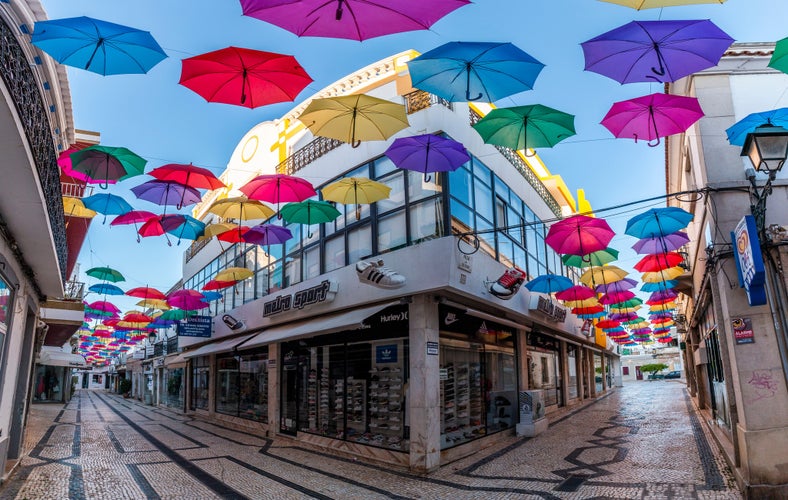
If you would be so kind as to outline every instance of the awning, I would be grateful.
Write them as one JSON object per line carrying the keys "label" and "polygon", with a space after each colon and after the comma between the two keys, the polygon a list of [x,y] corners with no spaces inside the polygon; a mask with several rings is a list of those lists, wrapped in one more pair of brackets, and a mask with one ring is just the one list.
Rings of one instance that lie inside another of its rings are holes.
{"label": "awning", "polygon": [[239,336],[207,344],[195,350],[182,353],[185,358],[190,358],[212,354],[222,353],[232,351],[237,345],[250,339],[256,335],[255,333]]}
{"label": "awning", "polygon": [[387,307],[401,303],[397,301],[384,304],[351,310],[346,312],[316,317],[308,320],[272,327],[258,334],[252,339],[240,346],[238,350],[245,350],[284,340],[292,340],[300,337],[327,334],[342,331],[360,329],[364,320]]}
{"label": "awning", "polygon": [[37,364],[50,366],[73,367],[81,368],[87,366],[85,359],[81,355],[63,352],[53,351],[43,351],[40,356]]}
{"label": "awning", "polygon": [[189,360],[185,357],[185,353],[181,352],[176,355],[167,356],[164,361],[164,366],[167,368],[184,368]]}
{"label": "awning", "polygon": [[491,321],[517,330],[521,330],[525,328],[524,325],[515,322],[510,320],[480,311],[470,308],[464,308],[466,314],[488,321]]}

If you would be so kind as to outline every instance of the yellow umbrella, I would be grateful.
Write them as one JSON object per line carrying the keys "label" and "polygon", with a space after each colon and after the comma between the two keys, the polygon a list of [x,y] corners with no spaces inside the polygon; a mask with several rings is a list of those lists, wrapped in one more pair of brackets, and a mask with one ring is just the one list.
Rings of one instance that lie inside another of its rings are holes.
{"label": "yellow umbrella", "polygon": [[588,268],[583,274],[580,279],[581,282],[593,288],[594,286],[602,284],[607,284],[622,280],[628,275],[628,272],[614,265],[607,265],[603,266],[593,266]]}
{"label": "yellow umbrella", "polygon": [[628,313],[635,312],[643,306],[635,306],[620,308],[616,308],[611,306],[608,310],[612,313]]}
{"label": "yellow umbrella", "polygon": [[655,283],[662,282],[674,279],[683,274],[686,271],[681,267],[675,267],[669,268],[659,271],[643,273],[641,280],[645,283]]}
{"label": "yellow umbrella", "polygon": [[171,309],[171,307],[167,304],[166,300],[160,299],[144,299],[136,303],[136,305],[145,308],[152,308],[162,310],[162,311]]}
{"label": "yellow umbrella", "polygon": [[390,195],[391,187],[379,182],[373,181],[364,177],[347,177],[321,188],[321,192],[324,200],[345,204],[353,204],[357,205],[356,212],[356,220],[360,219],[360,204],[369,204],[383,199],[387,199]]}
{"label": "yellow umbrella", "polygon": [[564,304],[566,307],[573,308],[577,308],[590,307],[594,306],[599,305],[598,298],[592,297],[587,299],[581,300],[569,301],[565,301]]}
{"label": "yellow umbrella", "polygon": [[331,138],[346,142],[355,148],[359,146],[361,141],[384,140],[410,125],[409,124],[404,106],[390,101],[361,94],[317,99],[312,100],[298,118],[316,136]]}
{"label": "yellow umbrella", "polygon": [[213,279],[217,281],[234,282],[241,281],[249,278],[254,275],[253,271],[246,268],[240,267],[230,267],[216,274]]}
{"label": "yellow umbrella", "polygon": [[649,310],[653,312],[666,311],[668,310],[677,308],[677,304],[673,301],[662,304],[650,306]]}
{"label": "yellow umbrella", "polygon": [[696,4],[723,3],[727,0],[601,0],[606,2],[633,8],[639,10],[653,8],[669,7]]}
{"label": "yellow umbrella", "polygon": [[213,223],[206,225],[203,235],[197,240],[209,239],[231,230],[236,229],[239,227],[237,224],[224,222],[222,223]]}
{"label": "yellow umbrella", "polygon": [[208,211],[225,219],[250,220],[263,219],[267,219],[274,215],[274,210],[261,202],[254,200],[250,200],[244,196],[239,197],[227,198],[215,202],[209,207]]}
{"label": "yellow umbrella", "polygon": [[63,196],[64,212],[67,217],[68,216],[84,218],[92,218],[98,213],[84,206],[84,204],[81,199],[72,197],[67,197]]}

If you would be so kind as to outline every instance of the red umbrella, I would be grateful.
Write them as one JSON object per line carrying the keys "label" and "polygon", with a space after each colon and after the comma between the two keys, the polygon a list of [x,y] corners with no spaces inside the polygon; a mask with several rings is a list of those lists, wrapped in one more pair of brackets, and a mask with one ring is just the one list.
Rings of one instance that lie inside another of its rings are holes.
{"label": "red umbrella", "polygon": [[238,281],[223,281],[211,280],[205,284],[201,289],[207,291],[214,290],[219,290],[230,287],[236,284]]}
{"label": "red umbrella", "polygon": [[635,269],[641,272],[655,272],[676,266],[683,262],[684,258],[681,254],[674,252],[670,252],[668,253],[662,253],[644,256],[639,262],[634,265]]}
{"label": "red umbrella", "polygon": [[139,287],[131,289],[126,292],[126,295],[133,297],[145,299],[151,299],[164,300],[166,299],[166,295],[157,289],[145,286],[146,287]]}
{"label": "red umbrella", "polygon": [[236,47],[229,47],[182,60],[182,71],[179,83],[199,94],[209,102],[232,104],[252,108],[269,104],[294,100],[304,87],[313,81],[293,56]]}
{"label": "red umbrella", "polygon": [[605,249],[615,234],[606,221],[602,219],[583,215],[576,215],[555,223],[551,226],[545,239],[546,243],[558,253],[582,256],[597,251]]}
{"label": "red umbrella", "polygon": [[[598,321],[595,326],[598,328],[606,329],[619,327],[622,324],[618,321],[611,320],[609,319],[605,320]],[[608,332],[608,334],[609,334],[613,332]]]}
{"label": "red umbrella", "polygon": [[571,311],[572,313],[577,315],[580,314],[593,314],[605,311],[602,305],[597,306],[586,307],[578,308],[573,308]]}
{"label": "red umbrella", "polygon": [[159,180],[176,182],[183,185],[199,189],[205,189],[212,190],[226,187],[224,183],[215,176],[212,172],[207,169],[189,164],[179,164],[171,163],[159,167],[149,172],[148,174]]}

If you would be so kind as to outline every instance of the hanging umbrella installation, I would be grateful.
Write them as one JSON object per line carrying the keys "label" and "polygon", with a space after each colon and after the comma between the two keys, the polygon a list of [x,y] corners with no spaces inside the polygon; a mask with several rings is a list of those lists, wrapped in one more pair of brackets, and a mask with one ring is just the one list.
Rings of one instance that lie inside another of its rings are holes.
{"label": "hanging umbrella installation", "polygon": [[571,136],[575,135],[574,116],[552,108],[540,104],[494,109],[472,126],[487,144],[493,144],[515,150],[529,150],[542,147],[552,147],[561,141]]}
{"label": "hanging umbrella installation", "polygon": [[260,224],[250,228],[243,236],[243,241],[248,243],[269,246],[273,244],[281,244],[292,238],[293,236],[290,230],[284,227],[271,224]]}
{"label": "hanging umbrella installation", "polygon": [[590,288],[580,285],[576,285],[564,290],[556,293],[555,297],[559,300],[572,301],[588,299],[596,296],[596,293]]}
{"label": "hanging umbrella installation", "polygon": [[[224,183],[220,180],[210,171],[204,168],[196,166],[192,164],[178,164],[172,163],[163,165],[152,170],[147,174],[158,180],[174,182],[190,188],[213,190],[226,187]],[[184,205],[185,199],[185,192],[184,197],[176,206],[176,210],[180,210]]]}
{"label": "hanging umbrella installation", "polygon": [[257,200],[251,200],[245,196],[221,199],[215,202],[208,208],[209,212],[217,215],[223,219],[230,219],[242,221],[250,220],[267,219],[271,217],[275,214],[274,210]]}
{"label": "hanging umbrella installation", "polygon": [[201,195],[197,189],[172,181],[164,181],[155,179],[138,185],[130,189],[137,198],[165,207],[164,212],[166,215],[166,207],[172,205],[178,209],[201,201]]}
{"label": "hanging umbrella installation", "polygon": [[67,217],[92,218],[98,215],[96,211],[88,209],[80,198],[64,196],[63,198],[64,210],[64,215]]}
{"label": "hanging umbrella installation", "polygon": [[585,69],[604,75],[621,83],[648,82],[672,82],[699,71],[715,66],[734,40],[709,20],[660,20],[656,21],[634,21],[609,31],[581,44],[585,58]]}
{"label": "hanging umbrella installation", "polygon": [[273,103],[293,101],[303,89],[313,81],[293,56],[236,47],[230,47],[188,58],[182,61],[182,71],[179,83],[211,102],[230,104],[251,108],[255,108]]}
{"label": "hanging umbrella installation", "polygon": [[674,252],[670,252],[668,253],[660,253],[648,255],[644,257],[633,266],[637,271],[644,272],[653,272],[677,266],[683,262],[684,258],[681,254]]}
{"label": "hanging umbrella installation", "polygon": [[650,209],[629,219],[624,233],[637,238],[653,238],[666,236],[686,228],[693,218],[692,214],[678,207],[664,207]]}
{"label": "hanging umbrella installation", "polygon": [[[83,173],[74,171],[72,168],[72,164],[70,155],[75,152],[85,148],[89,146],[89,144],[81,143],[76,143],[58,155],[57,164],[61,167],[62,173],[76,180],[86,182],[90,179]],[[113,180],[109,183],[113,183],[118,182]]]}
{"label": "hanging umbrella installation", "polygon": [[430,181],[429,173],[454,171],[462,165],[470,161],[470,157],[465,148],[461,143],[447,138],[432,134],[421,135],[405,137],[396,139],[384,153],[394,163],[397,168],[424,173],[425,183]]}
{"label": "hanging umbrella installation", "polygon": [[730,145],[743,146],[747,135],[755,131],[758,127],[765,126],[772,126],[788,128],[788,108],[781,108],[767,111],[752,113],[737,122],[725,131]]}
{"label": "hanging umbrella installation", "polygon": [[563,276],[552,274],[544,274],[546,275],[541,275],[522,285],[530,291],[541,293],[552,293],[564,291],[574,286],[574,285],[570,279]]}
{"label": "hanging umbrella installation", "polygon": [[96,267],[90,269],[86,271],[86,275],[104,281],[115,283],[120,282],[125,280],[124,276],[118,271],[109,267]]}
{"label": "hanging umbrella installation", "polygon": [[83,16],[79,17],[35,22],[31,43],[44,51],[59,63],[86,70],[103,75],[147,73],[154,66],[167,57],[165,53],[149,32]]}
{"label": "hanging umbrella installation", "polygon": [[511,43],[481,42],[450,42],[424,53],[407,63],[413,87],[434,94],[451,102],[458,101],[472,101],[493,102],[520,92],[531,90],[544,65],[540,62]]}
{"label": "hanging umbrella installation", "polygon": [[389,34],[428,29],[436,22],[446,15],[459,8],[470,3],[470,0],[433,0],[426,2],[415,0],[344,0],[338,1],[312,0],[291,1],[273,0],[241,0],[243,14],[278,26],[299,36],[338,38],[360,41]]}
{"label": "hanging umbrella installation", "polygon": [[597,284],[594,290],[598,293],[605,294],[613,292],[619,292],[629,290],[637,286],[638,282],[636,280],[629,278],[626,278],[609,283]]}
{"label": "hanging umbrella installation", "polygon": [[217,273],[213,278],[217,281],[234,281],[236,282],[248,279],[254,276],[254,272],[249,269],[241,267],[229,267]]}
{"label": "hanging umbrella installation", "polygon": [[614,103],[601,122],[616,138],[631,138],[635,140],[647,140],[650,147],[655,147],[660,144],[660,138],[684,132],[704,115],[697,98],[658,93]]}
{"label": "hanging umbrella installation", "polygon": [[131,211],[116,217],[111,221],[110,226],[124,225],[133,224],[137,238],[137,242],[140,242],[140,237],[138,224],[144,224],[150,220],[157,217],[154,213],[146,211],[137,211],[133,210]]}
{"label": "hanging umbrella installation", "polygon": [[98,184],[105,189],[110,182],[121,180],[142,174],[147,161],[124,147],[116,147],[96,145],[71,153],[72,170],[86,174],[88,183]]}
{"label": "hanging umbrella installation", "polygon": [[104,221],[106,221],[106,215],[121,215],[130,212],[133,208],[126,200],[119,196],[106,193],[99,193],[81,199],[86,207],[104,215]]}
{"label": "hanging umbrella installation", "polygon": [[117,286],[110,283],[100,283],[92,285],[88,288],[89,291],[96,293],[100,295],[124,295],[125,292]]}
{"label": "hanging umbrella installation", "polygon": [[321,189],[321,193],[324,200],[339,203],[356,205],[356,220],[360,219],[361,213],[360,204],[370,204],[380,200],[387,199],[390,195],[391,187],[381,183],[362,177],[347,177],[327,185]]}
{"label": "hanging umbrella installation", "polygon": [[618,259],[619,251],[612,248],[606,248],[584,255],[577,255],[567,254],[562,256],[561,259],[564,264],[572,267],[583,268],[593,266],[602,266]]}
{"label": "hanging umbrella installation", "polygon": [[589,286],[595,287],[598,284],[609,284],[624,279],[628,274],[628,272],[614,265],[601,266],[590,267],[580,276],[580,281]]}
{"label": "hanging umbrella installation", "polygon": [[[281,208],[281,214],[285,221],[293,223],[297,223],[306,225],[310,227],[314,224],[318,224],[333,221],[342,214],[331,204],[323,201],[307,200],[299,203],[289,203]],[[311,238],[312,234],[310,230],[307,237]]]}
{"label": "hanging umbrella installation", "polygon": [[349,144],[355,149],[363,141],[386,140],[397,132],[409,126],[408,120],[404,105],[361,94],[317,99],[311,101],[298,118],[314,135],[339,140]]}
{"label": "hanging umbrella installation", "polygon": [[278,205],[284,202],[299,202],[317,195],[313,185],[305,180],[297,177],[281,174],[265,174],[258,176],[239,188],[242,193],[252,200],[264,201]]}
{"label": "hanging umbrella installation", "polygon": [[671,251],[675,251],[679,249],[689,242],[689,237],[685,232],[677,231],[678,232],[669,233],[662,236],[658,236],[643,238],[639,239],[632,247],[638,254],[647,254],[666,253]]}
{"label": "hanging umbrella installation", "polygon": [[602,1],[615,4],[633,8],[637,10],[654,8],[658,8],[696,4],[708,4],[713,3],[722,4],[727,0],[600,0]]}
{"label": "hanging umbrella installation", "polygon": [[581,256],[607,248],[615,233],[604,219],[581,215],[576,215],[554,223],[549,229],[545,241],[550,247],[560,254],[568,254]]}

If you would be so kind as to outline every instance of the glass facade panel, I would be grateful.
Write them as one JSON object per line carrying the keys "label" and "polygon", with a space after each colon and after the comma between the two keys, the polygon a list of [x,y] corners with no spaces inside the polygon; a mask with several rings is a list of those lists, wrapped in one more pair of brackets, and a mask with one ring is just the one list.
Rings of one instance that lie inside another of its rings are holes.
{"label": "glass facade panel", "polygon": [[330,238],[325,243],[325,272],[326,272],[346,266],[345,257],[345,245],[344,234],[343,234]]}
{"label": "glass facade panel", "polygon": [[419,242],[439,237],[445,233],[443,226],[443,219],[442,202],[440,198],[436,198],[413,206],[410,210],[410,238],[412,243],[419,243]]}
{"label": "glass facade panel", "polygon": [[425,180],[425,175],[419,172],[408,171],[408,199],[411,203],[434,195],[442,192],[442,176],[439,172],[428,174],[429,180]]}
{"label": "glass facade panel", "polygon": [[460,201],[467,206],[473,206],[473,190],[471,173],[464,168],[460,168],[455,171],[450,173],[449,178],[451,196]]}
{"label": "glass facade panel", "polygon": [[378,252],[383,253],[403,247],[407,245],[406,220],[406,216],[404,211],[399,211],[379,219],[377,224],[378,232],[377,238]]}
{"label": "glass facade panel", "polygon": [[268,421],[268,403],[267,348],[263,350],[219,355],[216,360],[217,367],[216,408],[217,412],[265,423]]}
{"label": "glass facade panel", "polygon": [[5,341],[7,330],[11,320],[11,313],[13,310],[11,307],[13,299],[12,289],[2,275],[0,273],[0,364],[3,362]]}
{"label": "glass facade panel", "polygon": [[192,359],[192,378],[191,409],[207,409],[209,397],[209,378],[210,372],[209,361],[209,357],[205,356]]}
{"label": "glass facade panel", "polygon": [[529,375],[529,388],[543,391],[546,406],[557,405],[563,405],[561,394],[562,387],[561,366],[561,361],[559,353],[559,342],[554,338],[538,333],[532,332],[527,334],[526,340],[529,347],[527,356]]}
{"label": "glass facade panel", "polygon": [[378,181],[386,185],[392,189],[388,198],[377,202],[376,203],[377,212],[381,214],[397,208],[402,208],[405,204],[405,192],[404,171],[398,171]]}
{"label": "glass facade panel", "polygon": [[185,391],[184,382],[184,368],[178,368],[174,369],[165,369],[165,380],[166,394],[164,402],[167,407],[184,409],[184,395]]}
{"label": "glass facade panel", "polygon": [[229,356],[217,357],[216,362],[217,369],[215,389],[216,412],[234,415],[237,413],[239,392],[238,369],[238,360],[230,354]]}
{"label": "glass facade panel", "polygon": [[567,356],[568,378],[567,382],[568,398],[570,399],[574,399],[578,397],[578,389],[577,366],[576,364],[577,360],[577,347],[573,344],[567,344]]}
{"label": "glass facade panel", "polygon": [[348,255],[350,263],[353,263],[373,255],[372,246],[371,224],[366,224],[364,225],[353,229],[348,232],[348,239],[347,243],[348,249]]}
{"label": "glass facade panel", "polygon": [[305,280],[319,276],[321,274],[320,263],[320,246],[316,245],[308,249],[304,253],[304,262],[303,266],[304,270],[303,276]]}

